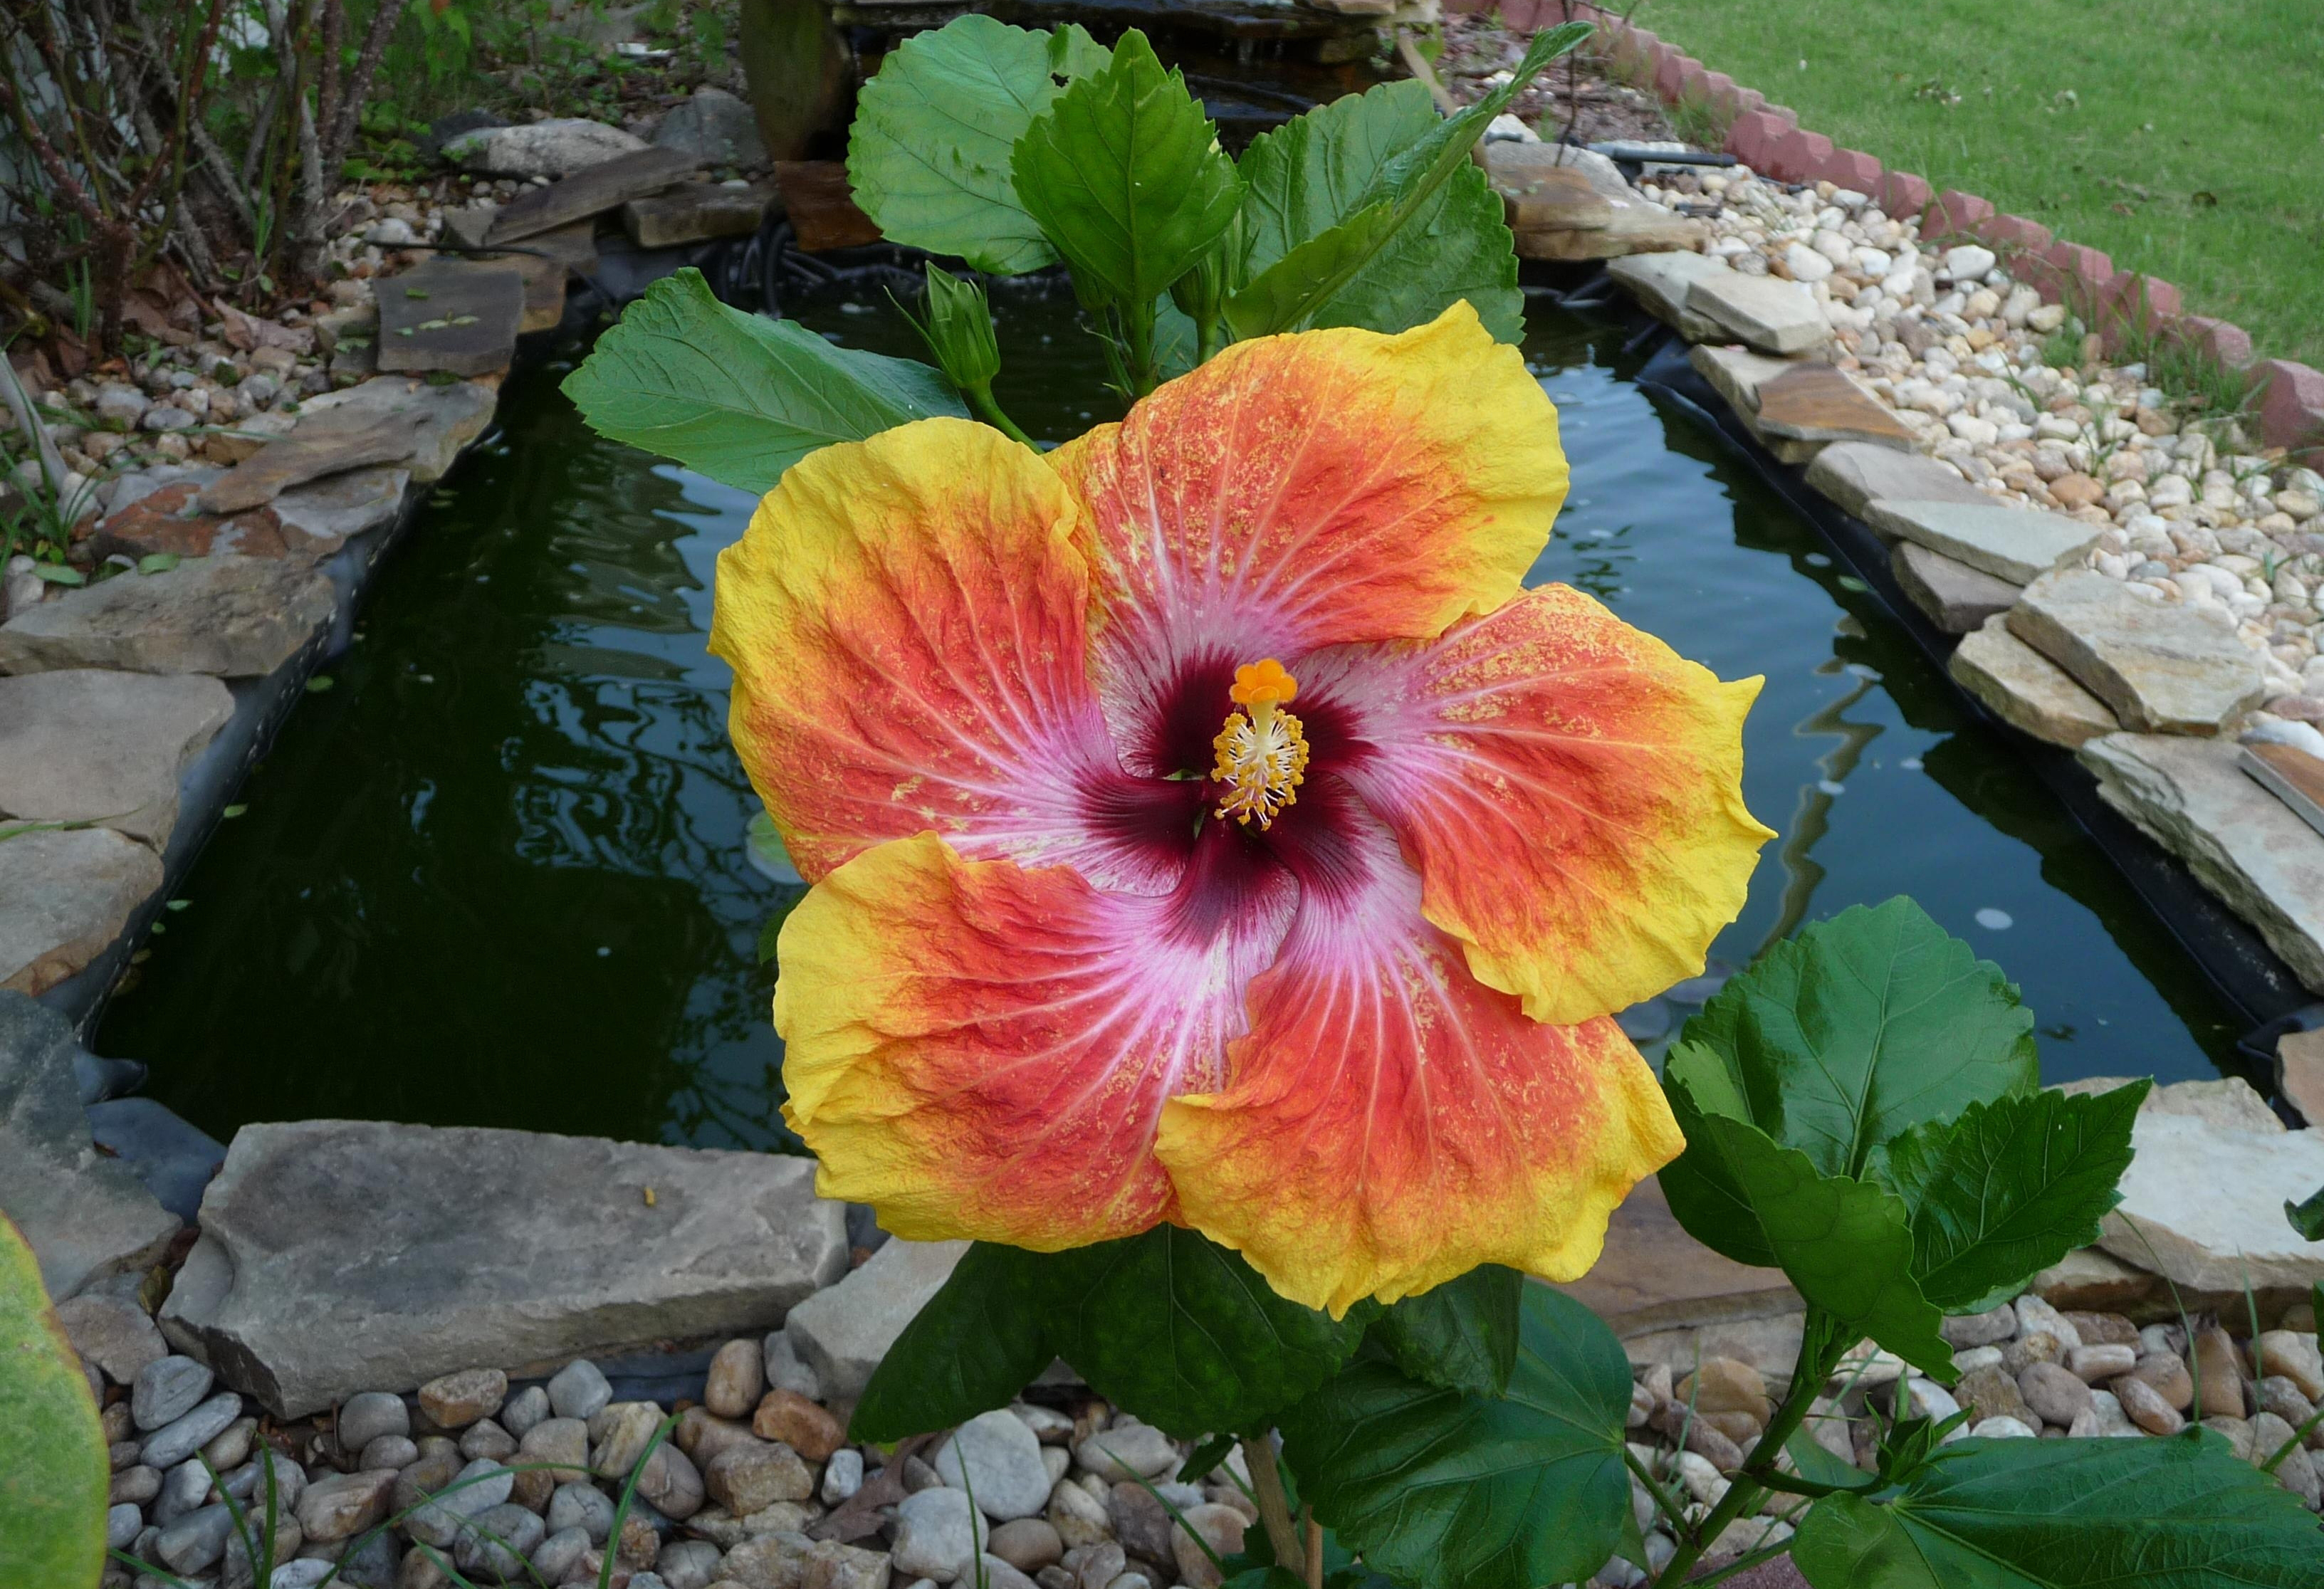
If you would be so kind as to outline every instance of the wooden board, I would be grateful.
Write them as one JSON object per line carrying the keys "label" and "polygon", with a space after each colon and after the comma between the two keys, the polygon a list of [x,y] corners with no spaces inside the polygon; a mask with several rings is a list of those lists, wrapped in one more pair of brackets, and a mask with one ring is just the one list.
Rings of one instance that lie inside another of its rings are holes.
{"label": "wooden board", "polygon": [[2279,798],[2314,830],[2324,836],[2324,762],[2286,744],[2261,742],[2244,744],[2238,762],[2244,770]]}

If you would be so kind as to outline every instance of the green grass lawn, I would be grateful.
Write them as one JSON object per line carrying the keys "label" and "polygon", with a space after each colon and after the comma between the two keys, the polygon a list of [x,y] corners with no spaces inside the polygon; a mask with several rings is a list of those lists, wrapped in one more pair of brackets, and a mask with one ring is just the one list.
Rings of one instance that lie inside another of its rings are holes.
{"label": "green grass lawn", "polygon": [[2252,335],[2260,357],[2291,357],[2324,368],[2324,0],[2208,0],[2168,5],[2145,0],[1644,0],[1635,20],[1706,63],[1799,112],[1803,125],[1932,182],[1973,193],[2181,289],[2188,311],[2234,319]]}

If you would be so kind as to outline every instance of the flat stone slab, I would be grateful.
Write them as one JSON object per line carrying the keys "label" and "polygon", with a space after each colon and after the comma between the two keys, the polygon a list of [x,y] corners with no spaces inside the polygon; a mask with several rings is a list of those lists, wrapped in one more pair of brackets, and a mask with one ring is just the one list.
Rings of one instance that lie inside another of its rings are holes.
{"label": "flat stone slab", "polygon": [[1836,367],[1823,363],[1802,363],[1759,386],[1757,422],[1763,433],[1796,441],[1820,443],[1858,442],[1905,452],[1912,451],[1914,436],[1886,407]]}
{"label": "flat stone slab", "polygon": [[135,561],[157,555],[183,558],[218,556],[282,557],[293,555],[293,537],[284,536],[282,524],[270,505],[262,505],[226,514],[205,514],[197,506],[199,487],[183,481],[143,495],[98,523],[91,541],[97,556],[126,556]]}
{"label": "flat stone slab", "polygon": [[1611,201],[1611,213],[1601,225],[1580,228],[1570,225],[1526,225],[1514,230],[1516,248],[1520,257],[1553,261],[1605,260],[1650,253],[1699,251],[1711,238],[1706,224],[1640,199],[1634,201]]}
{"label": "flat stone slab", "polygon": [[476,381],[458,381],[437,386],[410,375],[383,375],[350,388],[317,398],[305,404],[307,414],[341,413],[349,417],[347,424],[359,424],[374,417],[409,417],[415,424],[413,450],[400,462],[413,484],[430,485],[442,477],[468,445],[485,430],[496,408],[497,397],[493,388]]}
{"label": "flat stone slab", "polygon": [[544,188],[530,189],[496,213],[486,238],[491,245],[513,243],[583,222],[690,177],[701,162],[690,152],[664,147],[646,147],[589,166]]}
{"label": "flat stone slab", "polygon": [[2009,724],[2044,742],[2075,749],[2096,737],[2118,731],[2120,724],[2113,712],[2060,667],[2010,632],[2004,614],[1997,612],[1980,628],[1965,635],[1948,663],[1949,675]]}
{"label": "flat stone slab", "polygon": [[161,1317],[170,1339],[286,1419],[318,1410],[361,1390],[401,1391],[457,1368],[484,1366],[529,1373],[668,1340],[762,1333],[847,1267],[844,1206],[815,1197],[813,1161],[774,1154],[677,1148],[516,1131],[338,1121],[244,1125],[201,1203],[200,1235]]}
{"label": "flat stone slab", "polygon": [[792,1309],[783,1330],[800,1360],[815,1370],[826,1397],[851,1403],[861,1396],[873,1371],[924,1303],[941,1288],[970,1245],[964,1241],[924,1243],[891,1238],[862,1264],[830,1288]]}
{"label": "flat stone slab", "polygon": [[475,130],[447,140],[442,148],[445,157],[467,169],[502,176],[565,178],[645,149],[645,142],[620,128],[583,118],[553,118],[532,124]]}
{"label": "flat stone slab", "polygon": [[2030,583],[2008,618],[2014,632],[2059,664],[2113,708],[2126,728],[2143,732],[2209,735],[2258,703],[2265,689],[2261,663],[2234,633],[2226,619],[2187,605],[2149,602],[2129,593],[2123,583],[2089,569],[2061,569]]}
{"label": "flat stone slab", "polygon": [[773,194],[762,187],[731,188],[717,184],[696,183],[683,185],[655,196],[630,201],[621,207],[622,225],[632,241],[643,248],[666,247],[754,233],[763,221]]}
{"label": "flat stone slab", "polygon": [[214,677],[69,669],[0,677],[0,817],[41,822],[93,820],[162,850],[175,826],[180,774],[233,714],[233,698],[226,687]]}
{"label": "flat stone slab", "polygon": [[2000,579],[2023,586],[2088,550],[2100,532],[2098,528],[2061,515],[1996,504],[1881,498],[1868,503],[1860,515],[1877,531],[1914,542]]}
{"label": "flat stone slab", "polygon": [[801,251],[816,253],[877,243],[882,238],[876,224],[854,203],[844,164],[836,161],[777,161],[772,172]]}
{"label": "flat stone slab", "polygon": [[1717,324],[1686,308],[1686,294],[1693,280],[1732,271],[1724,259],[1689,251],[1674,251],[1630,254],[1609,262],[1608,273],[1651,313],[1676,329],[1692,343],[1716,339],[1721,333]]}
{"label": "flat stone slab", "polygon": [[1823,346],[1831,338],[1832,327],[1806,288],[1776,278],[1752,276],[1731,271],[1725,275],[1707,275],[1691,283],[1685,306],[1751,346],[1775,355],[1805,353]]}
{"label": "flat stone slab", "polygon": [[1613,160],[1590,151],[1549,142],[1527,142],[1513,140],[1495,140],[1483,145],[1483,165],[1491,184],[1503,191],[1518,190],[1549,171],[1577,172],[1603,197],[1635,204],[1643,197],[1628,183]]}
{"label": "flat stone slab", "polygon": [[504,370],[511,363],[525,308],[525,276],[513,266],[466,261],[436,260],[379,284],[374,290],[380,317],[376,367],[383,372],[439,372],[468,377]]}
{"label": "flat stone slab", "polygon": [[1840,441],[1821,450],[1807,469],[1806,484],[1846,511],[1862,519],[1868,505],[1877,500],[1947,501],[1981,506],[1992,506],[1992,500],[1945,464],[1916,453],[1901,453],[1886,446]]}
{"label": "flat stone slab", "polygon": [[[2310,990],[2324,995],[2324,838],[2239,769],[2239,748],[2229,741],[2181,736],[2117,733],[2092,739],[2081,747],[2079,758],[2098,776],[2100,795],[2184,862],[2201,883],[2252,924]],[[2324,1178],[2296,1196],[2305,1199]]]}
{"label": "flat stone slab", "polygon": [[1897,541],[1891,548],[1891,568],[1904,592],[1941,631],[1960,635],[1971,634],[2014,605],[2020,587],[1910,541]]}
{"label": "flat stone slab", "polygon": [[1543,165],[1527,170],[1518,176],[1495,176],[1493,185],[1504,198],[1507,222],[1512,231],[1593,229],[1605,227],[1616,214],[1616,201],[1599,192],[1582,171],[1572,166]]}
{"label": "flat stone slab", "polygon": [[2238,759],[2241,768],[2320,834],[2324,834],[2324,761],[2288,744],[2263,742],[2246,742]]}
{"label": "flat stone slab", "polygon": [[152,849],[109,828],[31,831],[0,842],[0,988],[38,996],[86,968],[118,937],[132,913],[162,886],[162,866]]}
{"label": "flat stone slab", "polygon": [[[0,1210],[18,1226],[32,1248],[51,1296],[61,1301],[92,1281],[144,1268],[158,1260],[180,1222],[162,1208],[125,1162],[100,1154],[93,1144],[73,1072],[78,1046],[69,1020],[18,992],[0,991]],[[108,1332],[129,1355],[117,1357],[106,1366],[136,1368],[161,1353],[159,1340],[126,1339],[126,1329]],[[91,1331],[96,1322],[83,1309],[74,1318]],[[5,886],[0,886],[0,918],[10,910]],[[0,852],[16,849],[30,840],[0,844]]]}
{"label": "flat stone slab", "polygon": [[313,559],[329,555],[349,539],[390,523],[401,510],[411,474],[407,468],[385,465],[346,472],[285,491],[270,505],[289,547],[298,555]]}
{"label": "flat stone slab", "polygon": [[263,675],[285,662],[330,620],[336,607],[330,580],[309,568],[281,559],[219,556],[188,560],[161,574],[123,575],[48,602],[0,626],[0,674],[25,674],[71,668],[98,668],[156,674],[206,674],[226,677]]}
{"label": "flat stone slab", "polygon": [[2142,1111],[2133,1125],[2134,1160],[2119,1182],[2123,1202],[2102,1221],[2098,1246],[2122,1260],[2161,1272],[2181,1288],[2214,1292],[2305,1290],[2324,1278],[2324,1244],[2302,1241],[2283,1216],[2284,1202],[2303,1200],[2324,1184],[2324,1134],[2316,1130],[2259,1132],[2196,1116]]}
{"label": "flat stone slab", "polygon": [[232,514],[272,501],[282,490],[356,468],[402,463],[420,448],[419,430],[425,416],[418,407],[369,410],[325,407],[319,400],[309,405],[290,434],[265,445],[223,476],[206,484],[192,504],[200,512],[216,515]]}
{"label": "flat stone slab", "polygon": [[1757,410],[1760,387],[1793,368],[1792,361],[1771,357],[1737,346],[1697,345],[1689,350],[1689,363],[1748,424]]}

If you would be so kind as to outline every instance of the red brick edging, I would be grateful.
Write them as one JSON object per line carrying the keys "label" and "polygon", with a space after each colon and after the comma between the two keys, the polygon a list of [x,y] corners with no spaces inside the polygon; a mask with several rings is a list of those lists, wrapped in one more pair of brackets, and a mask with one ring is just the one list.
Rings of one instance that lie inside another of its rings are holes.
{"label": "red brick edging", "polygon": [[[2324,453],[2324,372],[2286,359],[2257,360],[2249,335],[2230,321],[2184,313],[2180,290],[2166,280],[2120,269],[2101,251],[2056,238],[2040,223],[2002,212],[1984,197],[1955,189],[1935,192],[1919,175],[1886,170],[1878,159],[1800,126],[1797,114],[1704,65],[1646,30],[1591,5],[1573,0],[1570,15],[1604,29],[1616,70],[1670,104],[1698,103],[1727,126],[1725,150],[1755,170],[1785,183],[1824,181],[1869,195],[1891,216],[1920,216],[1923,237],[1975,240],[2007,259],[2015,277],[2036,286],[2049,302],[2069,301],[2113,346],[2132,325],[2181,341],[2244,377],[2260,394],[2256,410],[2260,445]],[[1442,0],[1447,12],[1475,14],[1498,7],[1506,26],[1526,34],[1567,20],[1568,0]]]}

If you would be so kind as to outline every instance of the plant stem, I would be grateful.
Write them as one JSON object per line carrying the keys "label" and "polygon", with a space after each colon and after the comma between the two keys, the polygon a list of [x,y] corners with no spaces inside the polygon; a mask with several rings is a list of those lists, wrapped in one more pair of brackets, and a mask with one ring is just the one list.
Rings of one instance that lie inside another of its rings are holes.
{"label": "plant stem", "polygon": [[1304,1555],[1288,1506],[1271,1440],[1265,1436],[1246,1438],[1240,1443],[1260,1515],[1277,1564],[1286,1567]]}
{"label": "plant stem", "polygon": [[1207,363],[1223,349],[1222,317],[1213,317],[1197,324],[1197,364]]}
{"label": "plant stem", "polygon": [[1303,1506],[1301,1515],[1305,1548],[1305,1577],[1308,1589],[1323,1589],[1323,1532],[1321,1525],[1314,1518],[1311,1508]]}
{"label": "plant stem", "polygon": [[1675,1554],[1655,1581],[1653,1589],[1664,1589],[1683,1583],[1706,1549],[1717,1541],[1730,1523],[1760,1502],[1767,1492],[1757,1477],[1774,1470],[1786,1441],[1797,1431],[1837,1361],[1836,1330],[1828,1317],[1811,1308],[1790,1386],[1742,1469],[1731,1476],[1729,1490],[1691,1538],[1681,1538]]}
{"label": "plant stem", "polygon": [[1001,410],[992,394],[990,383],[964,389],[972,408],[980,418],[1012,439],[1028,447],[1035,447],[1033,440]]}
{"label": "plant stem", "polygon": [[1627,1441],[1623,1444],[1626,1465],[1646,1491],[1658,1510],[1670,1523],[1674,1532],[1683,1536],[1691,1533],[1692,1525],[1687,1522],[1683,1510],[1631,1451]]}

